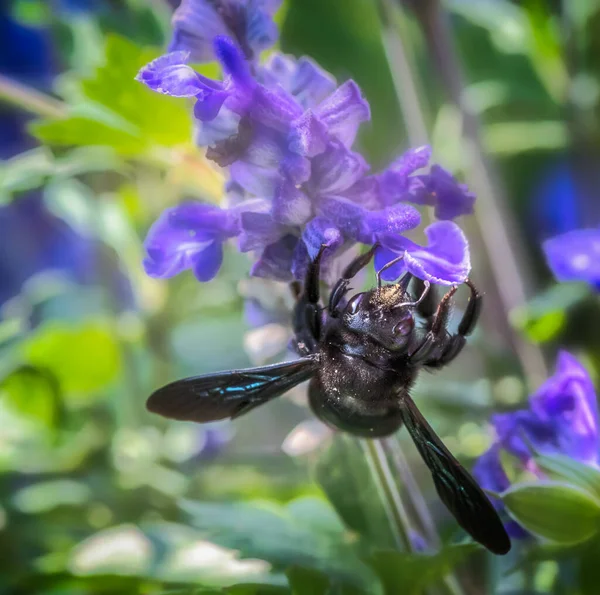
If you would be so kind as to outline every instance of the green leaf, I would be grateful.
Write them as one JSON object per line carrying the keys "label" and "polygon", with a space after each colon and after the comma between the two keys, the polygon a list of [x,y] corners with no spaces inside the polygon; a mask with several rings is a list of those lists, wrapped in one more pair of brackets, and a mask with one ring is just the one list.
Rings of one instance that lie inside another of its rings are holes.
{"label": "green leaf", "polygon": [[422,554],[415,554],[393,551],[379,551],[368,560],[383,584],[385,595],[421,595],[426,587],[430,586],[444,577],[457,565],[464,561],[467,557],[482,549],[478,544],[468,543],[467,544],[451,545],[432,555]]}
{"label": "green leaf", "polygon": [[189,102],[152,92],[135,79],[139,69],[157,56],[159,51],[140,48],[130,41],[112,34],[106,40],[104,65],[98,68],[93,77],[81,83],[82,97],[74,104],[68,117],[34,122],[31,126],[32,133],[43,142],[56,145],[102,145],[110,147],[120,154],[125,156],[150,155],[158,148],[189,144],[192,134],[191,106]]}
{"label": "green leaf", "polygon": [[525,305],[512,311],[510,317],[511,323],[522,332],[531,340],[537,343],[542,343],[554,339],[563,328],[567,318],[567,311],[591,295],[587,284],[569,283],[560,283],[552,286],[547,290],[539,294]]}
{"label": "green leaf", "polygon": [[600,499],[600,470],[589,466],[564,455],[556,454],[551,455],[540,455],[535,457],[535,461],[542,471],[551,479],[564,480],[587,491],[592,495]]}
{"label": "green leaf", "polygon": [[291,588],[292,595],[327,595],[329,587],[329,580],[326,575],[313,569],[309,569],[295,566],[287,570],[286,574]]}
{"label": "green leaf", "polygon": [[290,591],[286,588],[281,586],[260,584],[237,584],[220,591],[228,595],[289,595]]}
{"label": "green leaf", "polygon": [[22,512],[30,514],[38,514],[50,511],[60,506],[73,506],[80,505],[88,501],[91,496],[91,489],[84,483],[68,479],[59,479],[57,480],[42,481],[16,491],[13,497],[13,502],[15,507]]}
{"label": "green leaf", "polygon": [[315,478],[323,489],[331,503],[348,528],[357,532],[371,543],[381,548],[394,547],[394,539],[384,510],[381,505],[381,499],[372,478],[370,470],[358,441],[351,437],[341,434],[336,434],[328,448],[321,455],[315,467]]}
{"label": "green leaf", "polygon": [[39,121],[30,124],[30,132],[42,142],[47,144],[68,146],[73,145],[105,145],[111,147],[120,154],[127,156],[132,156],[142,153],[147,146],[143,139],[136,134],[124,130],[116,125],[112,125],[89,118],[73,116],[63,119]]}
{"label": "green leaf", "polygon": [[[192,525],[198,528],[212,541],[220,545],[239,551],[243,557],[257,558],[268,561],[277,567],[284,568],[296,565],[320,570],[342,581],[353,581],[359,584],[367,583],[373,579],[372,573],[359,559],[353,547],[347,544],[341,523],[333,521],[335,514],[324,500],[307,497],[296,499],[286,506],[281,506],[271,502],[261,501],[233,503],[210,503],[194,501],[182,501],[179,506],[190,515]],[[314,519],[326,519],[323,523],[307,522],[310,517]],[[300,503],[301,513],[296,512]]]}
{"label": "green leaf", "polygon": [[511,517],[529,531],[541,537],[566,545],[578,543],[587,540],[598,532],[600,519],[600,501],[586,491],[576,486],[555,481],[541,481],[537,482],[517,484],[500,495]]}
{"label": "green leaf", "polygon": [[153,92],[141,83],[135,80],[138,71],[160,53],[156,50],[141,49],[127,39],[111,34],[106,40],[106,64],[97,69],[94,78],[84,81],[82,87],[86,96],[119,115],[139,129],[143,137],[161,145],[170,146],[188,142],[191,137],[191,125],[190,104],[184,100],[170,97]]}
{"label": "green leaf", "polygon": [[104,387],[115,379],[120,369],[120,352],[116,340],[105,323],[90,321],[80,326],[65,326],[55,322],[45,325],[30,339],[23,346],[24,357],[33,365],[50,371],[58,380],[63,391],[75,400],[86,400],[90,398],[90,394]]}
{"label": "green leaf", "polygon": [[5,376],[0,387],[0,396],[5,399],[10,409],[28,419],[41,424],[51,430],[56,426],[61,407],[60,402],[60,389],[57,379],[51,372],[30,366],[18,366]]}

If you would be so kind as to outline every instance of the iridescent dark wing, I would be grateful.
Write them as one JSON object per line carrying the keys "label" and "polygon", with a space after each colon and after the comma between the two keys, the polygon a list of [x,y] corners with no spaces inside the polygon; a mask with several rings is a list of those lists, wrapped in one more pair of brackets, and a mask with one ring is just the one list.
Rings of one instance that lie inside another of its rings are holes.
{"label": "iridescent dark wing", "polygon": [[233,419],[268,401],[281,395],[294,386],[310,378],[319,366],[318,356],[310,356],[293,361],[262,367],[224,372],[188,378],[171,383],[153,393],[147,401],[147,409],[168,418],[202,423],[229,418]]}
{"label": "iridescent dark wing", "polygon": [[450,452],[433,430],[410,397],[406,394],[401,401],[401,411],[403,420],[418,450],[431,472],[439,496],[449,510],[453,514],[460,526],[478,542],[495,554],[506,554],[511,548],[510,540],[496,511],[485,494],[475,481]]}

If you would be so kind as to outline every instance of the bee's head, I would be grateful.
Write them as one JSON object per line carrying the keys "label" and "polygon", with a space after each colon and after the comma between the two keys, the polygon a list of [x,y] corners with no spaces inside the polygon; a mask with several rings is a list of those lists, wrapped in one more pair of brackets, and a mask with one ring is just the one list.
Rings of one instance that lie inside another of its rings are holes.
{"label": "bee's head", "polygon": [[415,324],[413,312],[418,302],[413,301],[402,284],[398,283],[374,289],[370,291],[357,294],[349,300],[344,310],[342,319],[345,327],[359,334],[367,335],[385,347],[391,350],[398,350],[406,345],[412,333]]}

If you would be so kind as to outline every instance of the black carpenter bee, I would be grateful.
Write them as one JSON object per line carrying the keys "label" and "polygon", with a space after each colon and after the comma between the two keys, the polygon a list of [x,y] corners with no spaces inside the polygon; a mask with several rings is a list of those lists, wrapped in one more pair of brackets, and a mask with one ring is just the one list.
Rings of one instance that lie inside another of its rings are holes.
{"label": "black carpenter bee", "polygon": [[[323,247],[309,266],[303,287],[297,288],[295,309],[293,314],[294,346],[301,358],[293,361],[256,368],[223,372],[179,380],[155,391],[148,400],[146,408],[165,417],[202,423],[229,418],[233,419],[281,395],[303,381],[310,380],[308,389],[310,406],[317,417],[334,428],[365,438],[378,438],[392,434],[405,424],[423,459],[430,470],[439,496],[463,528],[477,541],[496,554],[506,554],[510,549],[510,540],[497,513],[483,491],[445,446],[415,405],[408,392],[421,368],[438,369],[449,363],[460,353],[477,322],[483,299],[471,282],[467,281],[471,295],[456,334],[448,333],[447,324],[456,287],[452,287],[435,306],[428,282],[420,282],[420,294],[415,300],[408,291],[412,276],[408,273],[396,284],[382,285],[381,274],[393,261],[377,273],[377,288],[355,295],[346,301],[350,280],[369,263],[375,251],[376,246],[351,262],[331,291],[327,308],[320,306],[319,276]],[[427,321],[423,329],[415,326],[415,313]]]}

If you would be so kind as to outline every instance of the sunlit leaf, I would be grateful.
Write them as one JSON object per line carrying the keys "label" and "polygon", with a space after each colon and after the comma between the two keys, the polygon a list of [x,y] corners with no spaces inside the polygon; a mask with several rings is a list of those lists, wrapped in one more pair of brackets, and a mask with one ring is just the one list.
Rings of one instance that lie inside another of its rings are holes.
{"label": "sunlit leaf", "polygon": [[557,454],[551,455],[539,455],[535,457],[535,462],[544,473],[551,479],[564,480],[587,491],[591,494],[600,499],[600,470],[580,462],[568,456]]}
{"label": "sunlit leaf", "polygon": [[102,388],[115,379],[120,369],[120,352],[115,338],[107,325],[99,322],[90,321],[81,326],[65,326],[58,323],[50,323],[41,328],[24,346],[24,355],[31,364],[50,371],[56,376],[63,390],[77,400],[85,401],[91,397],[91,393]]}
{"label": "sunlit leaf", "polygon": [[57,422],[61,406],[60,402],[61,390],[56,376],[50,370],[37,368],[33,366],[18,366],[4,377],[0,386],[0,397],[5,399],[10,409],[28,419],[41,424],[49,429],[53,429]]}
{"label": "sunlit leaf", "polygon": [[512,311],[510,317],[511,323],[525,334],[531,340],[538,343],[546,342],[555,338],[562,329],[567,319],[568,310],[587,298],[591,294],[586,284],[570,283],[555,284],[547,290],[539,294],[525,305]]}
{"label": "sunlit leaf", "polygon": [[110,147],[120,154],[130,156],[144,154],[150,156],[160,147],[189,144],[192,133],[191,106],[185,101],[154,93],[134,79],[140,68],[158,55],[159,51],[140,48],[130,41],[112,34],[107,38],[105,46],[105,64],[98,68],[93,76],[83,81],[80,86],[86,101],[74,104],[69,115],[62,119],[51,119],[34,122],[31,127],[33,134],[43,142],[50,144],[85,146],[102,145]]}
{"label": "sunlit leaf", "polygon": [[585,490],[570,484],[553,481],[539,481],[532,483],[524,483],[513,486],[501,495],[503,501],[509,514],[520,524],[532,533],[561,544],[573,544],[584,541],[596,534],[600,528],[600,501]]}

